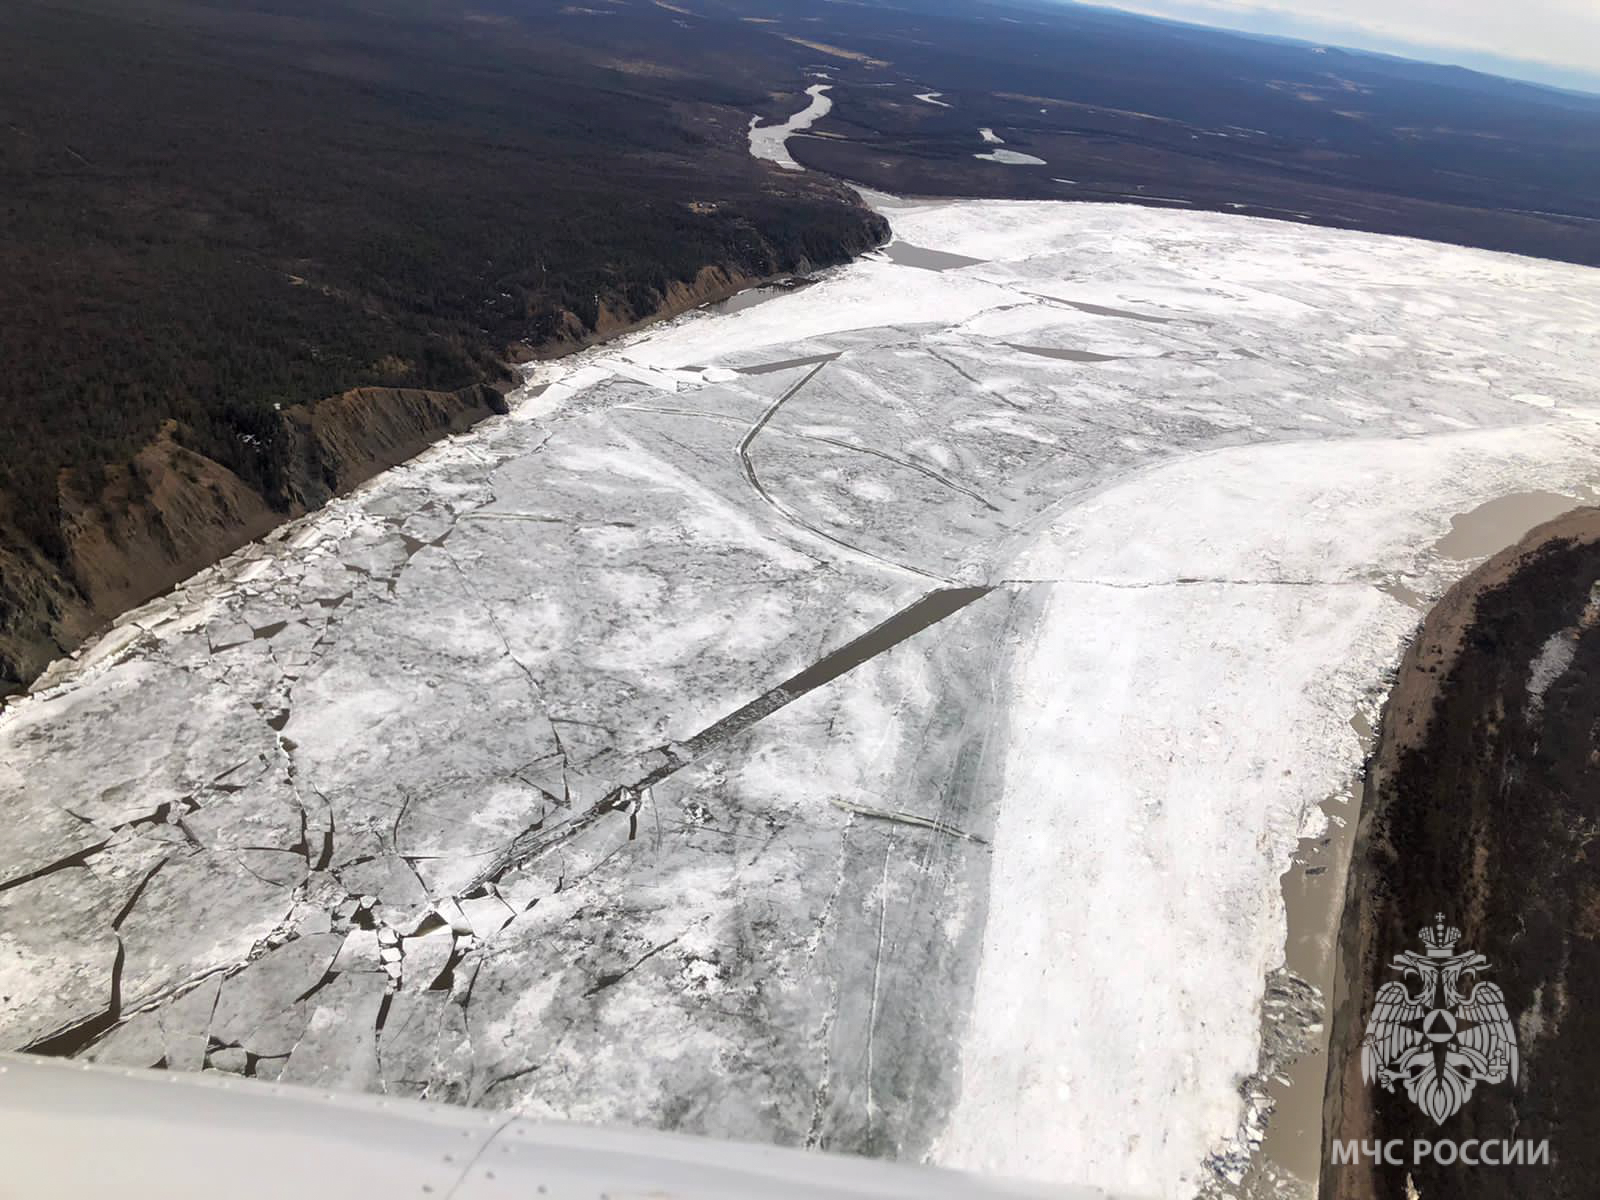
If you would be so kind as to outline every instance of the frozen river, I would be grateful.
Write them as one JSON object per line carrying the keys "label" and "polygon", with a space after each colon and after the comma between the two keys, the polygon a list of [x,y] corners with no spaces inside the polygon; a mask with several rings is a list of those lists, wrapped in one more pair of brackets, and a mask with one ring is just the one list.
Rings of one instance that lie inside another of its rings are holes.
{"label": "frozen river", "polygon": [[749,129],[750,152],[756,158],[772,162],[784,169],[798,171],[803,169],[788,153],[786,142],[790,135],[805,130],[832,110],[832,99],[826,94],[832,85],[818,84],[805,89],[810,101],[807,107],[795,113],[779,124],[757,126],[758,118],[752,117]]}
{"label": "frozen river", "polygon": [[1238,1172],[1260,1135],[1261,1001],[1285,954],[1281,875],[1362,766],[1352,715],[1372,711],[1418,613],[1400,597],[1432,597],[1470,565],[1435,549],[1456,515],[1516,492],[1589,499],[1599,443],[1600,275],[1574,266],[1242,218],[1115,206],[964,202],[894,207],[902,245],[940,248],[936,267],[865,259],[799,291],[723,316],[692,316],[544,368],[512,412],[439,446],[137,612],[0,717],[0,1043],[136,1066],[224,1072],[977,1167],[1146,1195],[1186,1196]]}

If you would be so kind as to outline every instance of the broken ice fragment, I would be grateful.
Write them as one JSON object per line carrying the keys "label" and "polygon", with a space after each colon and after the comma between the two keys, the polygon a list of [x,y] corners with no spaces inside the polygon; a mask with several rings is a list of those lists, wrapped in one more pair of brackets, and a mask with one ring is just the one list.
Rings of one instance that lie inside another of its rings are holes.
{"label": "broken ice fragment", "polygon": [[488,895],[480,898],[460,900],[460,908],[470,925],[473,933],[482,938],[491,936],[511,921],[515,915],[514,911],[496,896]]}
{"label": "broken ice fragment", "polygon": [[333,963],[332,970],[336,972],[377,970],[379,965],[379,945],[376,931],[356,928],[349,931]]}
{"label": "broken ice fragment", "polygon": [[431,987],[449,962],[454,946],[453,939],[446,930],[440,929],[428,935],[407,938],[402,942],[405,987],[409,990],[425,990]]}

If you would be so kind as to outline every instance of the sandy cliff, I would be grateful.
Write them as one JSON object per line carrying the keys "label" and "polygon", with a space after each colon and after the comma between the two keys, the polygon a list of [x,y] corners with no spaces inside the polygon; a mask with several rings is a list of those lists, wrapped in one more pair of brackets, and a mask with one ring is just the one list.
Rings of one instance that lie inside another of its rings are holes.
{"label": "sandy cliff", "polygon": [[0,694],[24,686],[52,659],[71,650],[106,621],[157,594],[277,525],[417,454],[439,436],[460,431],[506,405],[500,393],[484,384],[451,392],[365,387],[281,412],[290,461],[284,496],[275,504],[226,467],[181,445],[181,431],[171,422],[125,466],[106,470],[104,486],[92,490],[70,474],[61,479],[65,562],[52,561],[18,532],[6,511],[0,507]]}

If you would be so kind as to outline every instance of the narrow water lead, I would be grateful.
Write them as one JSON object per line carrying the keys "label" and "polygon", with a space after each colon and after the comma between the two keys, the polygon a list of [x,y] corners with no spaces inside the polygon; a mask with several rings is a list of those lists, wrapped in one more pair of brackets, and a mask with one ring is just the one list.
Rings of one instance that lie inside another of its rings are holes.
{"label": "narrow water lead", "polygon": [[703,310],[714,315],[724,315],[745,310],[771,299],[787,294],[796,289],[769,285],[744,289],[725,299],[705,305]]}
{"label": "narrow water lead", "polygon": [[1033,355],[1081,363],[1096,363],[1112,361],[1118,361],[1125,356],[1102,354],[1072,349],[1035,346],[1012,343],[1005,343],[1009,349]]}
{"label": "narrow water lead", "polygon": [[849,642],[688,739],[655,752],[658,766],[630,783],[621,783],[592,805],[549,827],[542,820],[516,837],[475,878],[463,894],[501,878],[507,872],[571,838],[610,813],[623,810],[645,791],[680,771],[716,747],[793,702],[960,611],[996,589],[987,586],[935,589]]}
{"label": "narrow water lead", "polygon": [[[987,586],[935,589],[865,633],[837,649],[683,743],[682,751],[685,761],[698,757],[756,722],[972,604],[994,590]],[[652,784],[679,768],[675,766],[646,781]]]}

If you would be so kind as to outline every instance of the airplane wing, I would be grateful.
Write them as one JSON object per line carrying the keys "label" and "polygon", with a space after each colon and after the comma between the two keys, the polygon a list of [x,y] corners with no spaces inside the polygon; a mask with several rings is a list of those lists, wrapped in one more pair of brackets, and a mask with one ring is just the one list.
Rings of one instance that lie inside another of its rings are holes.
{"label": "airplane wing", "polygon": [[229,1076],[112,1068],[18,1055],[0,1055],[0,1196],[45,1200],[278,1200],[595,1200],[988,1200],[1052,1197],[1056,1200],[1108,1200],[1098,1189],[1045,1187],[881,1161],[658,1132],[538,1122],[499,1112],[284,1085]]}

